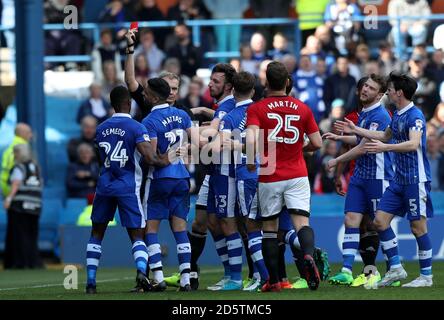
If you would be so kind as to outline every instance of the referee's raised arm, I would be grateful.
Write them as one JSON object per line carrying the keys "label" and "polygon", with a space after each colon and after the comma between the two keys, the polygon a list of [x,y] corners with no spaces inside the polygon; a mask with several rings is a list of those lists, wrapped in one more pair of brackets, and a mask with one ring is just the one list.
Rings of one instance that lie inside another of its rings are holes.
{"label": "referee's raised arm", "polygon": [[131,98],[135,100],[139,107],[141,111],[142,115],[142,119],[146,117],[151,110],[152,106],[148,102],[145,97],[144,92],[144,87],[138,83],[135,77],[134,55],[136,35],[137,29],[130,29],[125,35],[127,43],[126,55],[125,64],[125,82],[127,86],[131,96]]}

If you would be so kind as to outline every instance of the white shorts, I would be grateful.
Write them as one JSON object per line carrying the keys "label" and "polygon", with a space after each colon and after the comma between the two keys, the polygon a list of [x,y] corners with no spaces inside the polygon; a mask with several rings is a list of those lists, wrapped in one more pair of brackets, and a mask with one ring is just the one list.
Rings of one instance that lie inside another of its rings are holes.
{"label": "white shorts", "polygon": [[311,195],[308,177],[301,177],[293,179],[267,183],[259,183],[258,188],[259,200],[261,215],[264,218],[271,217],[280,213],[284,205],[289,209],[298,209],[310,212],[310,197]]}
{"label": "white shorts", "polygon": [[199,206],[203,207],[207,207],[208,196],[209,184],[210,175],[205,175],[205,177],[199,191],[197,200],[196,201],[196,205]]}

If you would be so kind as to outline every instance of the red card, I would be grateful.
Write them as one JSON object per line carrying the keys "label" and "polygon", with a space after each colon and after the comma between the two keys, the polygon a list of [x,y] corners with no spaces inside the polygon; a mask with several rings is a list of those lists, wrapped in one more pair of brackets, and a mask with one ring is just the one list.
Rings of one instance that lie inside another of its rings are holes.
{"label": "red card", "polygon": [[138,29],[138,22],[132,22],[130,26],[130,30],[136,29],[137,31]]}

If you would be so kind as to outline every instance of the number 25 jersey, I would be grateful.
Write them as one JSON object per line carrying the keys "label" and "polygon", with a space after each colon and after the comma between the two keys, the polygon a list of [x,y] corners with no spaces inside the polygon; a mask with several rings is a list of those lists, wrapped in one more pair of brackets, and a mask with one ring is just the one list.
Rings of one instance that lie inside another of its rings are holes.
{"label": "number 25 jersey", "polygon": [[264,99],[250,106],[247,111],[247,127],[250,125],[257,125],[261,131],[260,136],[263,135],[264,139],[263,147],[259,145],[260,157],[260,163],[259,182],[273,182],[287,180],[295,178],[307,176],[307,170],[302,150],[303,149],[304,133],[308,135],[319,131],[312,112],[309,107],[299,100],[292,97],[284,96],[273,96]]}
{"label": "number 25 jersey", "polygon": [[101,163],[102,166],[96,190],[97,194],[112,196],[126,195],[131,194],[139,194],[142,181],[142,170],[140,165],[141,155],[137,149],[137,144],[149,140],[148,132],[144,126],[131,118],[130,114],[116,113],[97,127],[96,132],[96,142],[99,147]]}

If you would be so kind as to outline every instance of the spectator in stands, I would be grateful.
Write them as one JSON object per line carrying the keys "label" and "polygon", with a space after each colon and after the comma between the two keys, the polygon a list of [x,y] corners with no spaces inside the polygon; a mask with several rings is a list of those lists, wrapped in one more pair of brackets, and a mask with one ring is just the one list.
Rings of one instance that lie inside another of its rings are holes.
{"label": "spectator in stands", "polygon": [[390,43],[386,41],[381,41],[379,44],[378,58],[378,62],[381,70],[381,74],[387,76],[390,72],[394,70],[398,70],[401,71],[401,64],[397,58],[394,55],[392,47]]}
{"label": "spectator in stands", "polygon": [[233,68],[237,71],[235,72],[240,72],[241,70],[241,60],[238,58],[232,58],[229,60],[229,64],[233,66]]}
{"label": "spectator in stands", "polygon": [[309,55],[313,64],[316,64],[318,58],[321,58],[325,60],[327,64],[328,70],[330,69],[335,62],[335,57],[331,55],[326,53],[322,50],[322,46],[321,42],[317,37],[312,35],[308,37],[305,45],[306,46],[301,49],[301,54],[308,55]]}
{"label": "spectator in stands", "polygon": [[320,57],[319,56],[315,64],[315,69],[317,76],[318,76],[325,81],[329,74],[328,75],[328,70],[326,61],[324,58]]}
{"label": "spectator in stands", "polygon": [[[166,19],[162,11],[158,7],[155,0],[139,0],[135,7],[135,14],[138,21],[144,21],[148,22],[153,21],[162,21]],[[165,31],[161,28],[154,28],[153,32],[156,43],[159,47],[163,47],[165,40]]]}
{"label": "spectator in stands", "polygon": [[66,183],[68,197],[73,198],[86,198],[88,194],[94,193],[99,174],[99,168],[98,164],[94,159],[94,150],[89,143],[81,143],[77,149],[77,161],[68,165]]}
{"label": "spectator in stands", "polygon": [[427,136],[427,156],[429,160],[432,180],[431,183],[431,190],[436,191],[441,190],[442,185],[440,185],[440,179],[444,172],[444,168],[440,168],[439,166],[441,159],[444,155],[439,151],[438,138],[436,134],[431,134]]}
{"label": "spectator in stands", "polygon": [[177,5],[173,6],[168,9],[167,16],[167,20],[171,20],[180,21],[198,19],[205,19],[209,18],[209,13],[207,9],[204,4],[199,1],[191,0],[179,0]]}
{"label": "spectator in stands", "polygon": [[[248,0],[233,0],[229,1],[223,0],[203,0],[207,8],[211,13],[213,19],[239,19],[243,18],[243,13],[248,7]],[[220,25],[214,27],[217,43],[217,49],[219,52],[232,51],[238,51],[241,38],[241,31],[242,29],[240,25],[232,24]],[[220,59],[221,62],[225,62],[227,59]]]}
{"label": "spectator in stands", "polygon": [[356,107],[352,105],[353,103],[353,97],[355,93],[356,81],[349,73],[348,62],[347,57],[341,56],[337,59],[336,67],[337,71],[326,79],[324,86],[324,101],[328,113],[330,109],[334,99],[342,99],[344,103],[345,112],[347,113]]}
{"label": "spectator in stands", "polygon": [[[317,27],[315,32],[314,35],[320,42],[321,46],[321,50],[327,55],[334,57],[339,56],[339,52],[337,48],[336,47],[335,42],[332,36],[332,33],[330,29],[327,25],[323,24],[322,24]],[[301,43],[306,43],[306,40],[303,42]]]}
{"label": "spectator in stands", "polygon": [[335,121],[344,119],[343,118],[345,113],[344,108],[344,101],[341,99],[335,99],[332,103],[330,112],[328,118],[324,119],[323,120],[319,122],[319,128],[321,133],[333,132],[334,131],[334,127],[333,125]]}
{"label": "spectator in stands", "polygon": [[276,61],[280,61],[286,68],[289,74],[291,75],[296,71],[297,67],[297,62],[296,57],[292,54],[286,54],[279,59]]}
{"label": "spectator in stands", "polygon": [[123,85],[124,84],[122,80],[121,79],[121,74],[117,74],[117,69],[115,64],[114,61],[105,61],[103,65],[103,73],[104,77],[102,83],[102,94],[105,99],[109,104],[110,100],[110,93],[112,89],[119,85]]}
{"label": "spectator in stands", "polygon": [[22,123],[17,123],[15,130],[15,134],[12,143],[7,147],[3,153],[2,157],[1,172],[1,184],[2,194],[5,198],[10,192],[9,177],[12,169],[14,165],[14,158],[13,149],[15,145],[22,144],[29,144],[33,136],[32,129],[28,124]]}
{"label": "spectator in stands", "polygon": [[296,94],[299,100],[300,100],[310,107],[317,123],[324,118],[325,109],[325,105],[322,99],[323,95],[323,86],[324,82],[323,79],[317,76],[310,59],[309,55],[300,55],[299,67],[293,77],[293,85],[296,91]]}
{"label": "spectator in stands", "polygon": [[263,34],[257,32],[252,35],[252,36],[250,40],[250,47],[252,51],[252,60],[256,61],[258,64],[267,59],[271,59],[271,58],[267,53],[267,43],[266,39]]}
{"label": "spectator in stands", "polygon": [[135,74],[136,80],[140,83],[146,83],[147,81],[150,77],[150,70],[146,56],[143,54],[137,54],[135,58]]}
{"label": "spectator in stands", "polygon": [[196,76],[194,77],[193,77],[190,83],[189,88],[188,94],[184,99],[180,101],[180,104],[184,105],[185,107],[189,108],[193,111],[194,108],[204,107],[209,108],[211,108],[211,105],[206,102],[203,98],[202,94],[204,86],[203,80]]}
{"label": "spectator in stands", "polygon": [[438,50],[439,49],[444,50],[444,24],[441,24],[435,29],[433,37],[433,44],[434,48]]}
{"label": "spectator in stands", "polygon": [[110,116],[111,112],[111,107],[109,103],[103,98],[102,93],[102,88],[101,84],[97,83],[92,83],[90,86],[90,97],[83,101],[78,110],[77,117],[77,123],[81,123],[83,118],[88,115],[91,115],[97,119],[98,125],[105,120]]}
{"label": "spectator in stands", "polygon": [[253,52],[250,46],[248,45],[242,45],[240,50],[241,60],[241,68],[239,68],[243,71],[249,72],[253,74],[258,75],[259,71],[259,63],[253,59]]}
{"label": "spectator in stands", "polygon": [[302,33],[302,43],[306,43],[308,36],[313,35],[319,26],[323,25],[324,20],[323,18],[325,10],[330,0],[319,0],[315,1],[311,0],[296,0],[296,9],[300,23],[299,24],[300,29]]}
{"label": "spectator in stands", "polygon": [[269,54],[272,58],[274,60],[278,60],[282,59],[283,56],[288,54],[290,53],[288,49],[288,43],[287,39],[284,35],[283,33],[279,32],[273,36],[273,48]]}
{"label": "spectator in stands", "polygon": [[[291,0],[250,0],[250,6],[256,18],[288,18],[290,11],[290,5],[294,2]],[[273,35],[278,32],[284,32],[285,28],[280,25],[266,25],[264,26],[257,26],[257,30],[266,38],[265,44],[271,44]],[[265,49],[271,49],[270,47]]]}
{"label": "spectator in stands", "polygon": [[313,191],[318,194],[332,193],[335,192],[335,175],[334,170],[329,170],[327,164],[329,160],[335,158],[337,154],[337,145],[335,141],[328,140],[324,146],[323,154],[321,158],[319,171],[316,175],[314,184]]}
{"label": "spectator in stands", "polygon": [[367,74],[365,72],[366,63],[367,64],[370,60],[370,51],[367,45],[362,43],[357,45],[355,55],[357,60],[357,64],[361,75]]}
{"label": "spectator in stands", "polygon": [[140,44],[135,51],[135,57],[141,54],[143,54],[147,59],[150,71],[150,78],[156,76],[161,71],[162,63],[166,57],[164,52],[156,45],[153,31],[150,29],[142,29],[140,32]]}
{"label": "spectator in stands", "polygon": [[268,64],[272,62],[273,61],[268,59],[263,61],[262,61],[259,66],[258,82],[255,85],[255,91],[254,95],[252,99],[253,101],[257,101],[265,97],[266,97],[265,86],[266,88],[266,80],[267,82],[266,76],[266,72],[268,65]]}
{"label": "spectator in stands", "polygon": [[77,138],[71,138],[68,143],[67,150],[69,162],[75,162],[79,159],[77,158],[78,152],[78,146],[83,143],[89,144],[93,149],[95,146],[94,142],[95,138],[97,123],[97,119],[91,115],[87,115],[81,119],[81,136]]}
{"label": "spectator in stands", "polygon": [[434,81],[431,75],[425,72],[426,62],[426,56],[414,53],[411,57],[408,62],[409,70],[408,74],[415,79],[418,84],[418,87],[413,98],[415,105],[421,108],[427,121],[433,116],[436,107],[439,102],[438,97],[437,85]]}
{"label": "spectator in stands", "polygon": [[[404,58],[407,53],[406,50],[407,35],[411,37],[413,46],[423,43],[425,43],[427,36],[427,29],[429,22],[425,17],[429,16],[432,13],[430,7],[426,0],[391,0],[388,5],[388,16],[393,19],[389,20],[389,22],[392,26],[391,37],[392,35],[395,47],[400,48],[401,53],[403,56],[397,58]],[[425,18],[420,20],[414,19],[395,19],[403,16],[421,16]],[[398,26],[398,21],[399,23],[399,29]]]}
{"label": "spectator in stands", "polygon": [[438,134],[443,131],[444,131],[444,102],[441,102],[436,108],[433,117],[427,123],[427,127],[433,127],[437,130],[434,131]]}
{"label": "spectator in stands", "polygon": [[430,62],[427,66],[426,68],[426,72],[430,73],[434,79],[435,83],[439,85],[444,82],[444,53],[443,49],[438,49],[433,52],[431,61]]}
{"label": "spectator in stands", "polygon": [[361,14],[359,8],[356,4],[346,0],[335,0],[335,3],[330,3],[327,7],[324,15],[325,25],[332,30],[337,48],[341,54],[347,54],[346,44],[351,41],[355,42],[359,41],[358,32],[360,28],[361,22],[357,21],[353,21],[351,19],[360,18]]}
{"label": "spectator in stands", "polygon": [[14,158],[14,163],[9,180],[10,184],[10,191],[4,201],[4,207],[7,211],[8,221],[6,235],[4,265],[5,269],[16,268],[20,269],[27,268],[40,268],[43,266],[39,256],[38,243],[39,219],[42,207],[42,179],[41,179],[38,166],[32,157],[31,147],[27,144],[19,144],[14,146],[13,150]]}
{"label": "spectator in stands", "polygon": [[362,74],[365,75],[371,74],[373,73],[378,75],[382,75],[381,71],[380,66],[377,60],[369,60],[365,65]]}
{"label": "spectator in stands", "polygon": [[200,67],[202,62],[203,56],[199,48],[195,47],[192,43],[190,37],[190,31],[187,26],[183,23],[178,23],[174,29],[176,40],[176,45],[170,48],[167,54],[169,57],[173,57],[177,58],[180,62],[180,67],[183,74],[191,78],[196,74],[196,70]]}
{"label": "spectator in stands", "polygon": [[121,57],[119,53],[118,49],[114,43],[113,45],[113,35],[111,29],[105,29],[101,31],[100,42],[97,46],[92,52],[92,69],[94,76],[95,81],[102,82],[104,77],[102,68],[104,61],[111,61],[115,64],[118,75],[122,73],[121,62]]}
{"label": "spectator in stands", "polygon": [[[49,56],[54,55],[80,55],[82,51],[83,40],[78,30],[70,29],[62,29],[60,30],[51,30],[45,32],[45,54]],[[64,12],[64,7],[70,4],[70,0],[46,0],[44,4],[44,23],[63,23],[66,16]],[[68,69],[74,69],[78,67],[75,63],[68,63],[64,66]],[[52,68],[52,65],[48,66]]]}

